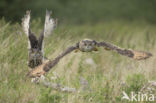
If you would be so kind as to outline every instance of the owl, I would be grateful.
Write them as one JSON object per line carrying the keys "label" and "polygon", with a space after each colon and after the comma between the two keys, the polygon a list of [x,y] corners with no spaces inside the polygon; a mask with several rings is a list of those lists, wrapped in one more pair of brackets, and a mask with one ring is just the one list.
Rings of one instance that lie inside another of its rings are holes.
{"label": "owl", "polygon": [[85,52],[98,51],[98,49],[96,48],[100,47],[104,47],[105,50],[111,50],[116,52],[120,54],[121,55],[122,55],[132,58],[136,60],[139,60],[146,59],[152,56],[152,54],[148,52],[140,51],[133,50],[121,48],[112,44],[111,44],[107,42],[102,41],[104,42],[98,42],[94,40],[86,39],[83,40],[79,42],[79,46],[78,50]]}
{"label": "owl", "polygon": [[137,60],[143,60],[148,58],[152,56],[152,54],[148,52],[132,50],[128,49],[121,48],[117,46],[107,42],[101,41],[103,42],[99,42],[94,40],[89,39],[85,39],[81,41],[76,43],[74,46],[71,46],[68,48],[53,60],[49,60],[49,61],[43,63],[42,65],[35,67],[35,69],[31,71],[27,74],[28,76],[33,78],[36,77],[41,77],[39,76],[43,75],[53,68],[64,56],[72,52],[73,51],[89,52],[98,51],[99,46],[100,47],[102,47],[106,50],[117,52],[118,54],[129,57],[130,58]]}
{"label": "owl", "polygon": [[45,59],[43,53],[44,55],[43,46],[43,42],[44,38],[46,35],[50,35],[56,26],[56,18],[55,20],[49,16],[51,16],[51,11],[46,11],[45,21],[44,28],[41,34],[40,35],[38,39],[32,31],[31,32],[30,25],[30,11],[26,11],[26,15],[25,15],[23,19],[22,17],[22,25],[24,33],[27,35],[28,39],[28,50],[29,48],[28,52],[29,58],[28,62],[28,66],[32,69],[33,69],[38,66],[42,64],[43,64],[43,63]]}

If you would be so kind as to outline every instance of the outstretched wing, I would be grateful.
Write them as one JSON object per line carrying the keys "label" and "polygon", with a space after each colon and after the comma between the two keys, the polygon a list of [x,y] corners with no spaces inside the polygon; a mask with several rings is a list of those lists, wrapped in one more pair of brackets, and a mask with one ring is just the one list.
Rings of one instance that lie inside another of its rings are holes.
{"label": "outstretched wing", "polygon": [[46,36],[50,35],[56,26],[56,20],[54,20],[54,19],[50,17],[52,12],[47,10],[46,13],[45,19],[44,30],[44,34],[42,34]]}
{"label": "outstretched wing", "polygon": [[32,77],[39,77],[47,72],[55,66],[60,60],[62,58],[66,55],[73,51],[74,50],[78,48],[77,46],[72,46],[68,48],[62,53],[53,60],[49,61],[46,61],[41,65],[35,68],[27,74],[29,75],[27,76]]}
{"label": "outstretched wing", "polygon": [[147,52],[142,51],[138,51],[126,49],[121,48],[112,44],[105,42],[97,42],[97,46],[101,46],[106,48],[107,49],[113,50],[114,51],[122,55],[127,56],[136,60],[139,60],[146,59],[152,56],[152,54]]}

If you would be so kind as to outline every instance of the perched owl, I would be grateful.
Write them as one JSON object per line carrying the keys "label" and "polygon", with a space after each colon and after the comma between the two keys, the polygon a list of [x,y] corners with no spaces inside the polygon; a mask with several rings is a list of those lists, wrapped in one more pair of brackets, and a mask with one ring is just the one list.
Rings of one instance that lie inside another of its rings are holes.
{"label": "perched owl", "polygon": [[40,34],[39,38],[36,37],[34,33],[33,34],[30,28],[30,11],[27,11],[26,14],[22,20],[22,25],[24,32],[27,36],[28,38],[28,47],[29,51],[28,53],[29,55],[28,66],[33,69],[34,68],[37,66],[41,65],[42,64],[44,60],[43,51],[43,44],[44,36],[51,34],[53,30],[56,26],[56,20],[54,20],[54,19],[50,17],[51,13],[50,11],[46,11],[45,22],[44,29],[42,33]]}
{"label": "perched owl", "polygon": [[142,51],[138,51],[126,49],[123,49],[119,47],[109,43],[105,42],[98,42],[94,40],[86,39],[85,39],[81,41],[75,44],[75,45],[68,48],[53,60],[48,61],[43,63],[42,65],[35,67],[35,69],[34,69],[28,73],[28,76],[31,77],[41,77],[39,76],[43,75],[55,66],[60,60],[62,58],[66,55],[75,50],[77,51],[78,50],[84,52],[90,52],[99,50],[96,48],[100,47],[104,47],[107,50],[111,50],[116,52],[120,54],[121,55],[122,55],[132,58],[136,60],[141,60],[146,59],[152,56],[152,54],[147,52]]}

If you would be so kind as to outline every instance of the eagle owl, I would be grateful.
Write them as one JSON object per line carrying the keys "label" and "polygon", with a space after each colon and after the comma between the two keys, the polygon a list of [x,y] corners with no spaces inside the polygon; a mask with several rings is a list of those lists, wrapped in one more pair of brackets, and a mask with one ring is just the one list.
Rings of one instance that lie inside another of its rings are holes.
{"label": "eagle owl", "polygon": [[120,54],[121,55],[129,57],[136,60],[143,60],[148,58],[152,56],[152,54],[148,52],[132,50],[128,49],[124,49],[109,43],[102,41],[103,42],[98,42],[94,40],[86,39],[83,40],[77,43],[73,46],[71,46],[68,48],[53,60],[48,61],[39,66],[35,67],[35,69],[29,72],[28,75],[30,77],[40,77],[40,76],[45,74],[46,73],[56,65],[61,59],[62,58],[66,55],[70,53],[75,50],[75,51],[79,51],[78,50],[83,52],[87,52],[98,51],[98,47],[104,47],[106,51],[107,50],[111,50],[116,52]]}
{"label": "eagle owl", "polygon": [[40,77],[40,76],[45,74],[46,73],[51,69],[66,55],[70,53],[75,50],[75,52],[79,51],[86,52],[98,51],[99,46],[100,47],[104,47],[106,51],[107,50],[110,50],[118,53],[118,54],[132,58],[136,60],[141,60],[146,59],[152,56],[152,54],[148,52],[132,50],[131,49],[127,49],[121,48],[115,45],[105,42],[104,41],[100,42],[93,40],[89,39],[85,39],[76,43],[75,45],[71,46],[68,48],[54,59],[55,60],[45,60],[43,54],[43,40],[45,35],[49,35],[52,32],[56,25],[56,20],[50,17],[51,13],[52,12],[46,11],[45,23],[43,32],[40,35],[38,39],[37,38],[31,31],[30,28],[29,24],[30,20],[30,11],[27,11],[26,14],[22,20],[22,23],[23,29],[29,40],[28,39],[29,49],[29,61],[28,66],[33,69],[28,73],[29,78],[30,77]]}
{"label": "eagle owl", "polygon": [[27,11],[26,14],[22,20],[22,25],[24,32],[27,36],[28,38],[28,46],[29,44],[28,49],[29,49],[28,56],[29,54],[28,66],[33,69],[34,68],[37,66],[41,65],[41,63],[42,65],[44,61],[43,50],[43,44],[44,36],[47,35],[51,34],[51,33],[55,27],[56,25],[56,20],[54,20],[54,19],[50,17],[51,13],[50,11],[46,11],[45,22],[44,29],[40,35],[39,38],[36,37],[34,33],[33,34],[30,28],[30,11]]}

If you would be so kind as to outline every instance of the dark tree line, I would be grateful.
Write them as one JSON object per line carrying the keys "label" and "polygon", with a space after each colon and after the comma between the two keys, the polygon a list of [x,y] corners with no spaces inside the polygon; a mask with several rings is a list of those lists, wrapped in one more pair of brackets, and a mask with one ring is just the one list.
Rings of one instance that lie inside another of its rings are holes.
{"label": "dark tree line", "polygon": [[141,19],[154,23],[156,22],[156,12],[155,14],[156,8],[156,1],[154,0],[0,0],[0,18],[4,17],[6,20],[14,22],[17,21],[19,22],[21,18],[24,14],[26,10],[30,10],[33,12],[32,16],[35,17],[39,17],[43,18],[45,13],[45,9],[49,9],[53,11],[53,15],[61,20],[68,22],[80,23],[87,22],[95,22],[105,20],[119,19],[134,20]]}

